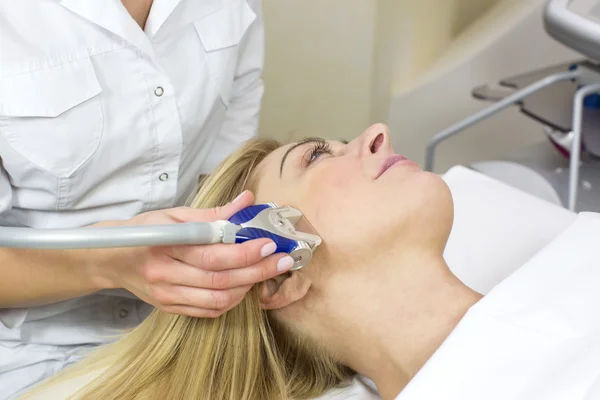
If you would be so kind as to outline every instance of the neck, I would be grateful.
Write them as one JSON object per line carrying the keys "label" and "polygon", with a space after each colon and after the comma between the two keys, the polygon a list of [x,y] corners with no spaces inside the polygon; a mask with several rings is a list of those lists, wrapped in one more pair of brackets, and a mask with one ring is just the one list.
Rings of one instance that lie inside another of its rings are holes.
{"label": "neck", "polygon": [[124,5],[128,12],[140,27],[143,31],[144,29],[154,0],[122,0],[122,4]]}
{"label": "neck", "polygon": [[[381,275],[371,281],[362,279],[358,296],[350,294],[340,297],[345,301],[344,311],[337,306],[338,317],[333,324],[333,329],[328,334],[335,342],[334,348],[348,366],[373,380],[384,400],[393,400],[449,335],[471,306],[479,300],[482,296],[468,288],[451,273],[442,257],[396,259],[393,265],[370,266],[370,271],[376,271]],[[332,324],[327,324],[328,332]]]}

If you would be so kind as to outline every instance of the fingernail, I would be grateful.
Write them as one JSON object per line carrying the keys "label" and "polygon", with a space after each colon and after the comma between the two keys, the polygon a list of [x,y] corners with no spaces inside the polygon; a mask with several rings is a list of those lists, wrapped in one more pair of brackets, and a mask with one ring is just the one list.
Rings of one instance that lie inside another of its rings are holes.
{"label": "fingernail", "polygon": [[285,256],[278,261],[277,266],[277,271],[280,272],[288,271],[294,265],[294,261],[292,257],[288,256]]}
{"label": "fingernail", "polygon": [[248,190],[244,191],[235,198],[232,202],[232,203],[236,203],[237,202],[244,196],[247,191]]}
{"label": "fingernail", "polygon": [[262,247],[260,253],[262,257],[265,257],[274,253],[275,251],[277,246],[276,245],[274,242],[270,242]]}

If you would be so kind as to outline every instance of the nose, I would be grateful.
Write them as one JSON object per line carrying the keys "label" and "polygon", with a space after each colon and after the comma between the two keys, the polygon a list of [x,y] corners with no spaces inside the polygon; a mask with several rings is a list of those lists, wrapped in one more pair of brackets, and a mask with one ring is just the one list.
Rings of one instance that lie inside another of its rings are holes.
{"label": "nose", "polygon": [[391,155],[393,152],[390,139],[390,131],[388,126],[382,123],[378,123],[372,125],[368,128],[360,135],[361,151],[361,155],[365,156],[376,155]]}

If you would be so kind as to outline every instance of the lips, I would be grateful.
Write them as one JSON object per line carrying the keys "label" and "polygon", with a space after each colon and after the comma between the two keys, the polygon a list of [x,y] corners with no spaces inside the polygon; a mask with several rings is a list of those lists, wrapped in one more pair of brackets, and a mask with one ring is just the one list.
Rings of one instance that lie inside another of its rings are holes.
{"label": "lips", "polygon": [[376,178],[376,179],[380,177],[385,171],[395,164],[402,161],[409,161],[406,157],[399,155],[395,154],[387,158],[383,161],[381,165],[380,170]]}

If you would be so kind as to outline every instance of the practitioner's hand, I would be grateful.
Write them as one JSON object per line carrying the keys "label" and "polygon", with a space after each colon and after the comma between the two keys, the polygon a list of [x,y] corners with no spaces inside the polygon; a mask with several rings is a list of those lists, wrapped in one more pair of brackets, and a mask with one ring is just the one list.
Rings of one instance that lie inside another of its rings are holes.
{"label": "practitioner's hand", "polygon": [[[238,305],[253,284],[267,280],[288,270],[293,266],[293,258],[283,253],[272,255],[276,247],[274,242],[268,239],[256,239],[240,244],[189,245],[175,246],[115,249],[106,252],[102,262],[94,270],[102,288],[125,288],[143,300],[169,313],[186,315],[194,317],[216,317]],[[245,192],[235,200],[222,207],[210,209],[196,209],[183,207],[143,213],[119,225],[143,225],[226,220],[236,212],[253,204],[253,195],[249,192]]]}

